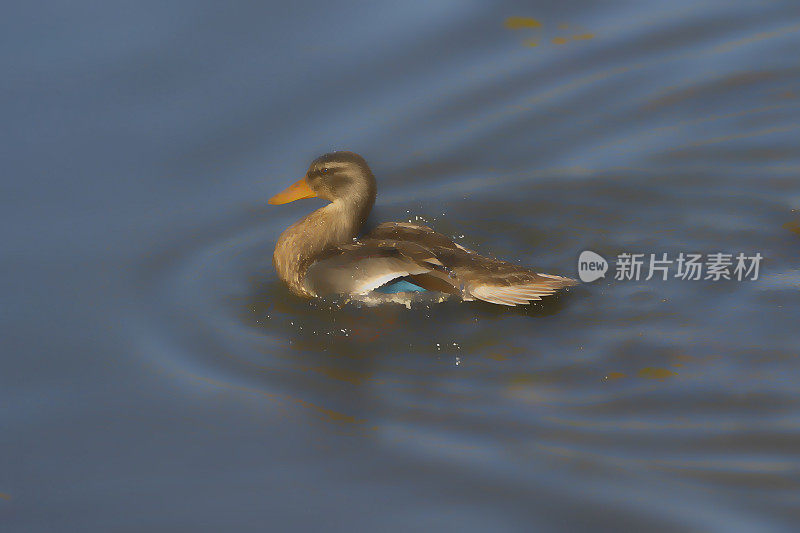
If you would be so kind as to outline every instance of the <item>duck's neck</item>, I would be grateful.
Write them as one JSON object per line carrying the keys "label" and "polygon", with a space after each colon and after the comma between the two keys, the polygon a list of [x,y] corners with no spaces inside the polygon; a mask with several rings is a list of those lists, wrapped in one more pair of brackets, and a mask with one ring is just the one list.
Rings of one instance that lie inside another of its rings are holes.
{"label": "duck's neck", "polygon": [[357,234],[372,207],[374,198],[366,202],[358,202],[338,200],[311,213],[286,229],[277,241],[273,257],[273,264],[280,278],[294,293],[306,296],[315,296],[310,288],[306,287],[304,280],[307,269],[321,254],[336,246],[352,240]]}

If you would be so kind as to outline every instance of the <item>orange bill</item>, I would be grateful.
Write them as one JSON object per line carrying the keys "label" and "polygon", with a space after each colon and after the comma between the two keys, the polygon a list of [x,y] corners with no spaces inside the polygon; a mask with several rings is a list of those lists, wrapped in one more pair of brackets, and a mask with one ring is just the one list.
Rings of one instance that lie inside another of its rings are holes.
{"label": "orange bill", "polygon": [[299,180],[281,192],[269,199],[268,204],[277,205],[288,203],[297,200],[307,198],[316,197],[317,195],[308,185],[305,178]]}

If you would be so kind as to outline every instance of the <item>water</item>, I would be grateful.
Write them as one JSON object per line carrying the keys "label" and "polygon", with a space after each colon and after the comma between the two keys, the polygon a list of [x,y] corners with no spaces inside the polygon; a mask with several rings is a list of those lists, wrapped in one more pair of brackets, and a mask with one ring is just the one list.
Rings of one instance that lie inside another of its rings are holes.
{"label": "water", "polygon": [[[8,6],[2,24],[2,224],[3,228],[0,517],[4,531],[432,530],[521,531],[560,529],[786,531],[800,519],[800,366],[798,355],[800,208],[800,13],[795,2],[573,2],[534,7],[525,3],[295,3],[289,5],[152,2],[126,6],[96,2]],[[620,253],[761,252],[762,274],[756,282],[616,281],[611,276],[530,308],[501,308],[479,303],[366,309],[305,302],[290,296],[270,267],[272,248],[281,230],[322,201],[268,207],[265,200],[300,176],[313,157],[335,148],[364,154],[379,179],[379,198],[371,221],[422,219],[471,248],[574,278],[579,252],[589,249],[611,258]]]}

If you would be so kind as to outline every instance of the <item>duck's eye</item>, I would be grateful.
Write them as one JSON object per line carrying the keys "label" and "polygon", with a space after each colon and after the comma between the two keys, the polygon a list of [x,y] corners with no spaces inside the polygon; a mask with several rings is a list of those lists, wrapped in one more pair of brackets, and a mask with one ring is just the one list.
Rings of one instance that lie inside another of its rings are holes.
{"label": "duck's eye", "polygon": [[323,167],[321,170],[322,173],[324,174],[328,173],[330,169],[327,167]]}

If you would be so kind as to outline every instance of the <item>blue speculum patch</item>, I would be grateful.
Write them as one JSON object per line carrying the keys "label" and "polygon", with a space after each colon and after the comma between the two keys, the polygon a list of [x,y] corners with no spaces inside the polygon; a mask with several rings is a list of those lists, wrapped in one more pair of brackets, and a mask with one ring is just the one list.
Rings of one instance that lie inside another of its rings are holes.
{"label": "blue speculum patch", "polygon": [[376,289],[375,292],[390,294],[406,292],[425,292],[427,290],[403,279],[396,281],[392,281]]}

